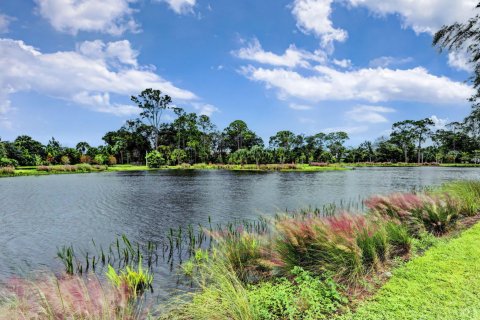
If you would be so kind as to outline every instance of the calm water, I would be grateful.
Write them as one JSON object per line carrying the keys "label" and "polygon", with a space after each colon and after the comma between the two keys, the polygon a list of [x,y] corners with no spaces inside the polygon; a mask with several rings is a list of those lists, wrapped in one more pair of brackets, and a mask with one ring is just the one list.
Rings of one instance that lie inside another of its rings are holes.
{"label": "calm water", "polygon": [[[480,179],[480,169],[468,168],[366,168],[349,171],[306,173],[255,173],[224,171],[181,171],[129,172],[6,178],[0,179],[0,279],[44,268],[61,270],[59,261],[55,259],[58,246],[74,244],[76,248],[88,247],[92,239],[106,247],[119,235],[124,233],[132,240],[144,242],[148,240],[159,241],[168,228],[200,223],[206,224],[210,215],[214,223],[231,221],[237,218],[254,218],[260,215],[272,215],[281,211],[311,206],[317,207],[334,202],[357,202],[372,194],[406,190],[427,185],[437,185],[449,180],[462,179]],[[160,266],[157,271],[156,280],[161,288],[173,288],[175,282],[167,266]]]}

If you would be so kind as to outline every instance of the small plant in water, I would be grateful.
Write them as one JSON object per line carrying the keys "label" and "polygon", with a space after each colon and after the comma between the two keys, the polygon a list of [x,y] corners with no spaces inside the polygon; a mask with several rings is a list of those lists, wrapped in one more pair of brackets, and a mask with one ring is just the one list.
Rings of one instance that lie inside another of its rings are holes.
{"label": "small plant in water", "polygon": [[134,298],[136,298],[144,293],[146,289],[152,289],[153,275],[147,270],[143,270],[141,261],[140,259],[137,270],[127,265],[124,270],[121,270],[118,274],[116,271],[111,265],[108,265],[108,270],[106,275],[109,280],[114,286],[118,288],[122,288],[126,289],[128,293]]}

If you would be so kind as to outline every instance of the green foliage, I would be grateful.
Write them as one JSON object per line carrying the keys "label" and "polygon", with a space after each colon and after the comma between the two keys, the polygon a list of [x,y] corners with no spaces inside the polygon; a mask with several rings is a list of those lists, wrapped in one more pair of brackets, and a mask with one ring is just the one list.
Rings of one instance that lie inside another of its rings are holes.
{"label": "green foliage", "polygon": [[140,295],[142,295],[145,290],[151,288],[153,281],[153,275],[148,270],[144,270],[142,266],[142,262],[140,258],[137,270],[127,265],[124,270],[121,270],[118,274],[116,271],[111,265],[108,265],[108,269],[106,275],[108,279],[115,287],[120,288],[127,288],[128,292],[132,295],[132,297],[136,298]]}
{"label": "green foliage", "polygon": [[152,150],[154,151],[149,152],[146,157],[148,167],[151,168],[158,168],[162,166],[166,163],[164,158],[162,154],[158,151],[156,150]]}
{"label": "green foliage", "polygon": [[313,276],[308,272],[299,267],[295,267],[291,272],[294,277],[292,282],[286,278],[280,278],[273,282],[267,282],[254,286],[250,287],[248,292],[249,300],[255,310],[258,320],[289,319],[330,319],[330,316],[338,310],[348,300],[339,292],[339,286],[329,277],[323,280]]}
{"label": "green foliage", "polygon": [[185,151],[177,148],[178,149],[174,149],[171,154],[170,157],[173,162],[177,164],[182,164],[180,163],[184,162],[187,157],[187,155]]}
{"label": "green foliage", "polygon": [[0,167],[17,167],[18,165],[18,161],[14,160],[15,159],[1,158],[0,161]]}
{"label": "green foliage", "polygon": [[98,155],[95,155],[93,162],[100,165],[105,164],[107,159],[105,155],[100,154],[96,154]]}

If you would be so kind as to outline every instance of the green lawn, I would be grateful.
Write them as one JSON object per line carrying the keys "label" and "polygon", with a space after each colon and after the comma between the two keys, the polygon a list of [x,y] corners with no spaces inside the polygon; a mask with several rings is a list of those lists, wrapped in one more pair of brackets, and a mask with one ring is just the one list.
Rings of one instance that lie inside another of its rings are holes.
{"label": "green lawn", "polygon": [[436,319],[440,320],[480,319],[480,224],[477,224],[457,238],[441,244],[427,251],[424,256],[415,259],[395,271],[393,276],[370,301],[365,302],[359,306],[356,313],[344,318],[351,320],[375,320],[379,319],[392,320],[400,319],[425,320]]}

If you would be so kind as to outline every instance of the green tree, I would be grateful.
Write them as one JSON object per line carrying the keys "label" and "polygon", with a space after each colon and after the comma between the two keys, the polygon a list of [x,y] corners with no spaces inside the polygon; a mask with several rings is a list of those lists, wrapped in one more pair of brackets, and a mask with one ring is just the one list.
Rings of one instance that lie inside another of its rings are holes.
{"label": "green tree", "polygon": [[264,155],[264,150],[261,146],[257,145],[256,145],[251,148],[249,153],[251,158],[254,159],[255,162],[257,166],[258,166]]}
{"label": "green tree", "polygon": [[171,97],[167,95],[162,95],[162,91],[149,88],[144,90],[137,96],[131,96],[131,100],[141,109],[140,117],[143,119],[146,119],[151,126],[153,130],[154,135],[153,139],[154,143],[154,149],[157,149],[161,122],[161,118],[164,111],[168,109],[174,109],[169,105],[172,101]]}
{"label": "green tree", "polygon": [[185,151],[177,148],[173,150],[170,156],[172,161],[173,161],[177,164],[179,164],[183,162],[187,157],[187,155]]}
{"label": "green tree", "polygon": [[334,157],[337,162],[339,162],[342,156],[346,149],[344,146],[345,142],[349,139],[348,133],[340,131],[338,132],[333,132],[326,135],[325,138],[326,143],[328,150],[329,148],[330,154]]}
{"label": "green tree", "polygon": [[415,137],[415,121],[411,120],[403,120],[405,121],[395,122],[392,126],[392,131],[391,135],[392,141],[397,143],[401,148],[404,154],[404,163],[408,163],[409,159],[408,154],[409,150],[413,144]]}
{"label": "green tree", "polygon": [[154,151],[149,152],[146,157],[148,167],[151,168],[158,168],[165,164],[165,159],[162,154],[158,151],[156,150],[152,150]]}

